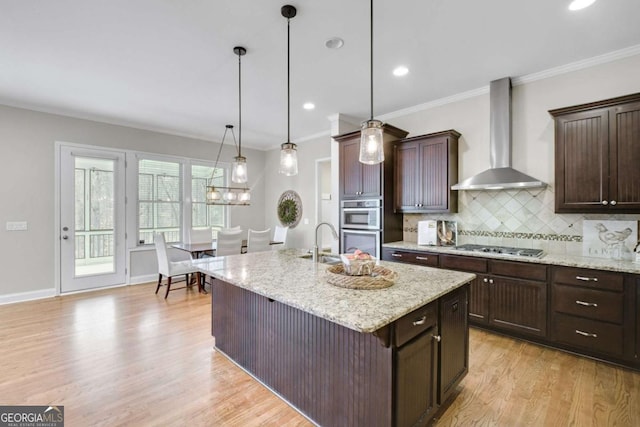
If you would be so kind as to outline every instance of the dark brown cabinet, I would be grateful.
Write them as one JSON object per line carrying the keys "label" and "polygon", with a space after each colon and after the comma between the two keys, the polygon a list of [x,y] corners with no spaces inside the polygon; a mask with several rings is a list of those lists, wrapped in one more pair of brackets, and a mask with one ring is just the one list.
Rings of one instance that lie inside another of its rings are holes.
{"label": "dark brown cabinet", "polygon": [[[548,265],[544,264],[443,253],[434,254],[429,252],[383,247],[383,260],[416,263],[416,258],[434,259],[433,255],[438,255],[438,264],[430,266],[474,273],[477,277],[468,284],[468,320],[469,324],[536,342],[640,370],[640,275],[629,274],[592,269]],[[445,324],[446,307],[440,306],[440,326]],[[441,354],[439,358],[448,360],[446,354]],[[446,327],[440,327],[443,337]]]}
{"label": "dark brown cabinet", "polygon": [[418,136],[399,141],[395,145],[395,210],[399,212],[411,213],[426,212],[457,212],[457,191],[451,190],[451,185],[457,182],[458,144],[459,133],[454,130],[447,131]]}
{"label": "dark brown cabinet", "polygon": [[637,292],[636,301],[636,322],[635,326],[636,332],[636,342],[634,358],[637,364],[640,362],[640,277],[636,277],[631,280],[635,283],[636,294]]}
{"label": "dark brown cabinet", "polygon": [[438,267],[439,263],[439,255],[436,253],[422,252],[403,250],[388,248],[383,248],[382,253],[382,260],[395,261],[408,263],[428,266],[431,267]]}
{"label": "dark brown cabinet", "polygon": [[395,324],[396,345],[397,345],[394,382],[396,393],[395,426],[412,426],[426,424],[433,413],[436,406],[436,394],[438,379],[438,346],[437,303],[433,303],[398,320]]}
{"label": "dark brown cabinet", "polygon": [[476,273],[477,277],[471,284],[470,294],[469,320],[474,324],[493,327],[503,330],[509,330],[516,333],[540,337],[545,337],[547,333],[547,267],[542,265],[451,255],[440,255],[440,267],[445,268]]}
{"label": "dark brown cabinet", "polygon": [[356,198],[378,198],[382,196],[381,191],[381,171],[382,165],[366,165],[359,162],[359,149],[360,139],[359,134],[355,137],[343,142],[340,146],[341,171],[342,177],[341,195],[343,199]]}
{"label": "dark brown cabinet", "polygon": [[352,132],[333,138],[340,143],[339,153],[340,183],[340,200],[349,199],[368,198],[372,199],[385,197],[385,183],[388,188],[387,193],[391,202],[393,171],[393,142],[406,136],[407,132],[386,124],[383,127],[385,142],[384,141],[385,161],[377,165],[367,165],[359,162],[360,131]]}
{"label": "dark brown cabinet", "polygon": [[468,372],[469,364],[468,309],[468,296],[469,290],[468,286],[464,286],[440,298],[439,303],[439,335],[440,339],[439,350],[440,370],[438,388],[438,404],[442,405],[449,398],[455,387]]}
{"label": "dark brown cabinet", "polygon": [[640,124],[640,93],[608,100],[549,111],[555,119],[555,162],[556,196],[555,211],[562,213],[579,212],[636,213],[640,212]]}
{"label": "dark brown cabinet", "polygon": [[593,354],[599,354],[622,358],[635,358],[635,351],[629,343],[633,341],[633,307],[629,305],[628,288],[635,290],[634,284],[625,285],[625,275],[617,273],[564,267],[554,267],[553,272],[551,301],[552,313],[552,339],[556,342],[572,348],[579,348]]}

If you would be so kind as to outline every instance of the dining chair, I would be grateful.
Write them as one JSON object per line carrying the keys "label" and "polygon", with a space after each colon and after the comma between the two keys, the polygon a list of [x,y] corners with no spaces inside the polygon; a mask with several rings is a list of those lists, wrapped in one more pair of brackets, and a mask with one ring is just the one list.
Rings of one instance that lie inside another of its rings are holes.
{"label": "dining chair", "polygon": [[277,225],[276,224],[274,231],[273,241],[276,242],[282,242],[282,245],[274,246],[274,248],[278,249],[286,247],[286,243],[287,235],[289,227],[285,226],[285,227]]}
{"label": "dining chair", "polygon": [[259,231],[248,229],[247,249],[247,253],[257,252],[270,250],[270,229]]}
{"label": "dining chair", "polygon": [[240,254],[242,246],[242,230],[232,231],[221,231],[223,230],[217,232],[216,252],[215,253],[216,257],[221,256]]}
{"label": "dining chair", "polygon": [[184,275],[185,277],[186,284],[185,288],[193,286],[188,275],[198,273],[198,270],[192,266],[191,261],[180,261],[174,262],[170,260],[167,250],[166,240],[163,233],[154,233],[154,243],[157,256],[159,276],[157,287],[155,293],[157,294],[162,284],[163,276],[167,277],[165,299],[167,298],[170,291],[172,290],[183,289],[181,288],[177,288],[171,289],[172,281],[172,277]]}
{"label": "dining chair", "polygon": [[[212,231],[210,227],[202,229],[190,229],[190,244],[201,243],[211,243],[213,239],[212,235]],[[200,254],[203,256],[213,256],[213,251],[207,251]],[[193,260],[193,253],[192,258]]]}

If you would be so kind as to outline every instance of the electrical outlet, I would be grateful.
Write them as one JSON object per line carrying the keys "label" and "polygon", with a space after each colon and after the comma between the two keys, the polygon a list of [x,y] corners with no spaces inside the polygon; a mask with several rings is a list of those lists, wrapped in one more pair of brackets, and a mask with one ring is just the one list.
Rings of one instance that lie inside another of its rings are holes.
{"label": "electrical outlet", "polygon": [[7,222],[6,223],[6,230],[9,231],[25,231],[28,229],[26,221],[9,221]]}

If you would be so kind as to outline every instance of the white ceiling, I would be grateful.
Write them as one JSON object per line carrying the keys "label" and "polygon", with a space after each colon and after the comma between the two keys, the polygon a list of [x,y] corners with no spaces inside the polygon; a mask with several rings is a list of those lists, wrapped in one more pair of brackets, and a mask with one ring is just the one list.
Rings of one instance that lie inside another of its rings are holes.
{"label": "white ceiling", "polygon": [[[237,56],[232,52],[235,45],[245,46],[248,52],[242,59],[243,145],[262,149],[273,148],[286,141],[286,20],[279,11],[284,3],[296,6],[299,13],[291,22],[291,136],[293,143],[329,130],[328,116],[340,112],[363,120],[369,116],[369,0],[276,1],[272,0],[55,0],[0,0],[0,103],[85,118],[219,141],[227,123],[238,124]],[[377,116],[486,86],[492,79],[527,75],[640,44],[640,0],[600,0],[585,10],[570,13],[567,0],[375,0],[374,108]],[[334,35],[346,40],[342,50],[328,50],[323,42]],[[392,69],[401,63],[411,70],[403,79],[392,76]],[[316,109],[308,112],[301,107],[307,100],[315,103]]]}

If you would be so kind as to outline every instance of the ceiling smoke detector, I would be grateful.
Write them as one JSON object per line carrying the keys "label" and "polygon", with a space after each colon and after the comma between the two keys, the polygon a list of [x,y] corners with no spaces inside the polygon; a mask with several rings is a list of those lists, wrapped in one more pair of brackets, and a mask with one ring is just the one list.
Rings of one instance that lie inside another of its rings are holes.
{"label": "ceiling smoke detector", "polygon": [[327,39],[325,42],[325,46],[330,49],[337,49],[341,48],[344,44],[344,40],[338,37],[334,37]]}

